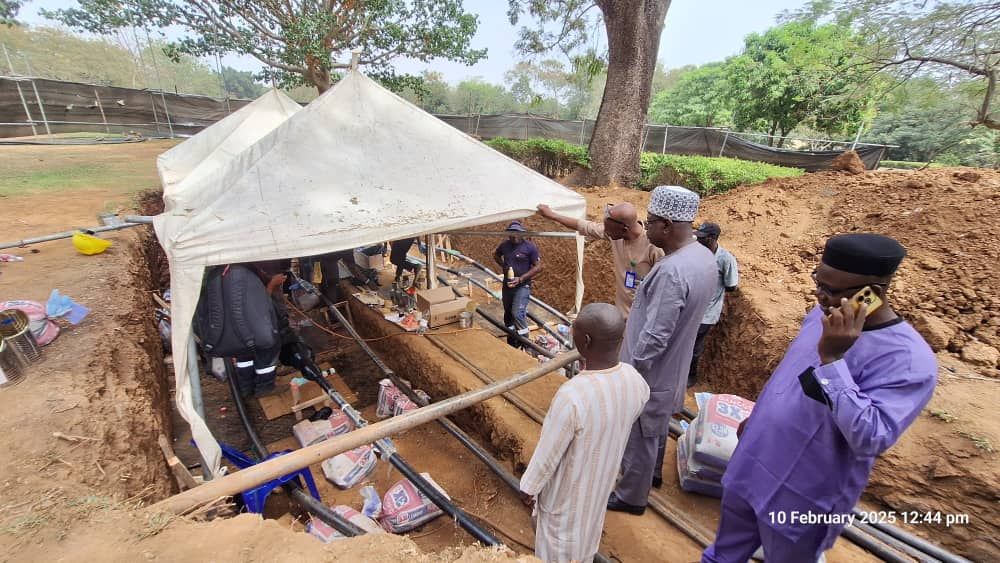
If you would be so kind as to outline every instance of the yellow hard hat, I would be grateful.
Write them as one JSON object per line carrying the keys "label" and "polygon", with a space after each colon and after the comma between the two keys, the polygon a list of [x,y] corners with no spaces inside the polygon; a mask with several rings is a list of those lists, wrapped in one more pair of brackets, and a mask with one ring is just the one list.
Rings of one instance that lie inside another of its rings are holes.
{"label": "yellow hard hat", "polygon": [[93,255],[103,253],[111,244],[111,242],[82,232],[78,232],[73,234],[72,241],[74,246],[81,254],[88,255]]}

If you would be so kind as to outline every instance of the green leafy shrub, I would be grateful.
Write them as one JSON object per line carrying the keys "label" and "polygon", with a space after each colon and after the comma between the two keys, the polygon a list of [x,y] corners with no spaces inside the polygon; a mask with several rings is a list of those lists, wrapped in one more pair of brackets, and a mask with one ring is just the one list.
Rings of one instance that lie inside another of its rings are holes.
{"label": "green leafy shrub", "polygon": [[[729,158],[643,153],[641,157],[641,179],[636,187],[647,191],[660,184],[672,184],[685,186],[703,195],[721,193],[740,185],[758,183],[773,177],[794,177],[805,173],[800,169]],[[589,157],[586,147],[560,140],[535,138],[523,140],[496,138],[484,142],[489,146],[551,178],[559,177],[570,173],[577,167],[589,168]]]}
{"label": "green leafy shrub", "polygon": [[551,178],[563,176],[572,172],[578,167],[589,167],[589,156],[585,147],[557,139],[534,138],[525,140],[516,140],[505,138],[495,138],[484,142],[489,146],[511,158],[520,162]]}
{"label": "green leafy shrub", "polygon": [[796,177],[805,173],[802,169],[786,167],[764,163],[728,158],[697,156],[688,156],[652,153],[643,153],[641,157],[641,175],[638,187],[647,191],[658,185],[667,184],[680,185],[693,190],[704,196],[726,192],[736,186],[759,183],[774,177]]}

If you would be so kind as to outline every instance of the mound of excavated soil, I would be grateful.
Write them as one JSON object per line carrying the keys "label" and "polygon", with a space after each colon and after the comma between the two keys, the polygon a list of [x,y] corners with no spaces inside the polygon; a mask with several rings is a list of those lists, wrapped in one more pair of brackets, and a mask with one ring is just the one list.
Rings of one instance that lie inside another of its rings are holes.
{"label": "mound of excavated soil", "polygon": [[[1000,281],[996,272],[1000,249],[1000,173],[986,170],[937,169],[901,172],[870,172],[849,176],[839,172],[817,173],[740,188],[705,200],[698,219],[718,222],[722,228],[721,244],[735,254],[741,266],[741,291],[727,296],[725,314],[710,339],[700,367],[707,389],[755,397],[786,349],[806,311],[814,304],[810,274],[817,264],[826,237],[840,232],[881,232],[898,238],[909,250],[890,295],[894,307],[917,327],[939,353],[943,367],[934,400],[901,441],[877,463],[867,497],[897,510],[914,510],[971,515],[968,526],[924,524],[910,528],[974,559],[992,559],[999,545],[997,496],[1000,476],[993,451],[1000,442],[1000,421],[993,398],[1000,389],[997,366],[1000,346]],[[536,294],[566,310],[572,305],[573,255],[569,241],[537,240],[547,269],[537,281]],[[586,301],[612,301],[614,290],[608,246],[600,242],[587,245],[585,268]],[[628,200],[644,207],[649,193],[623,189],[581,190],[587,198],[590,217],[599,217],[604,202]],[[487,263],[497,241],[476,237],[454,238],[455,247]],[[554,230],[555,224],[535,216],[526,221],[531,229]]]}
{"label": "mound of excavated soil", "polygon": [[866,170],[865,165],[856,151],[850,150],[842,153],[831,162],[831,167],[833,170],[844,171],[854,175],[863,174]]}

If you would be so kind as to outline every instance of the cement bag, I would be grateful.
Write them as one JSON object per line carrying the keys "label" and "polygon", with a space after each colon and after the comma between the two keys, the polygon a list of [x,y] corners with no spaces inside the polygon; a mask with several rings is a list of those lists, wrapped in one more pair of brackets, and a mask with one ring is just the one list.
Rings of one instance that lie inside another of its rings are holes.
{"label": "cement bag", "polygon": [[703,464],[693,456],[693,450],[692,443],[694,436],[694,432],[687,432],[678,438],[678,442],[683,442],[687,458],[686,462],[691,477],[703,480],[719,483],[723,477],[724,471],[709,465]]}
{"label": "cement bag", "polygon": [[[677,442],[677,467],[680,485],[682,490],[714,497],[718,498],[722,498],[723,488],[721,483],[698,478],[694,474],[689,464],[690,456],[688,449],[687,439],[679,439]],[[684,434],[687,436],[690,431]]]}
{"label": "cement bag", "polygon": [[379,382],[379,389],[377,397],[377,401],[376,416],[380,418],[394,417],[395,405],[398,398],[404,396],[400,390],[388,379],[384,379]]}
{"label": "cement bag", "polygon": [[[384,530],[373,520],[356,511],[355,509],[345,505],[339,505],[332,508],[332,511],[338,514],[347,520],[361,528],[367,533],[384,533]],[[325,543],[345,538],[346,537],[332,527],[313,515],[307,525],[307,532],[313,535]]]}
{"label": "cement bag", "polygon": [[376,465],[376,457],[371,446],[365,445],[337,455],[332,458],[323,461],[321,465],[325,477],[341,489],[349,489],[358,483],[373,471]]}
{"label": "cement bag", "polygon": [[[440,516],[443,512],[424,495],[408,480],[404,479],[393,485],[383,497],[381,523],[384,529],[393,533],[403,533],[414,529]],[[435,483],[427,473],[419,474],[447,498],[449,498],[443,489]]]}
{"label": "cement bag", "polygon": [[699,407],[699,413],[692,425],[694,432],[694,442],[690,443],[694,459],[702,463],[724,470],[738,442],[737,431],[739,424],[749,416],[754,406],[754,402],[735,395],[702,393],[697,393],[696,397]]}
{"label": "cement bag", "polygon": [[40,346],[44,346],[52,342],[59,334],[60,330],[58,325],[52,321],[48,320],[46,310],[44,305],[38,302],[23,300],[9,300],[11,301],[0,302],[0,311],[11,309],[16,309],[25,313],[29,321],[29,328],[36,342]]}
{"label": "cement bag", "polygon": [[333,414],[327,419],[315,421],[304,420],[297,423],[292,427],[293,434],[303,448],[339,435],[352,431],[354,426],[350,418],[339,409],[333,409]]}

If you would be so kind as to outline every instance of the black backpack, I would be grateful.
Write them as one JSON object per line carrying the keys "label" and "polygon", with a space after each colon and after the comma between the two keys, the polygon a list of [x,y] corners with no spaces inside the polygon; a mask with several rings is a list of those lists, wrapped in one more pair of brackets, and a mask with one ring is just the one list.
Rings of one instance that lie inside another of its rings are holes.
{"label": "black backpack", "polygon": [[203,348],[210,356],[221,357],[243,356],[277,347],[280,341],[278,319],[271,300],[263,283],[255,271],[244,265],[233,264],[208,269],[196,313],[195,331],[201,339]]}

